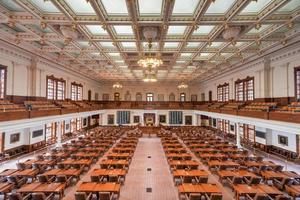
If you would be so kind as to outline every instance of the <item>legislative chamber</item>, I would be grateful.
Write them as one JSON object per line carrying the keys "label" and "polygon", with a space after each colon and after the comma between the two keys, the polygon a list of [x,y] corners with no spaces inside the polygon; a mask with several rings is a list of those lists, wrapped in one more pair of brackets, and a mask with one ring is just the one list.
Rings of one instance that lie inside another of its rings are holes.
{"label": "legislative chamber", "polygon": [[0,0],[0,200],[300,200],[300,0]]}

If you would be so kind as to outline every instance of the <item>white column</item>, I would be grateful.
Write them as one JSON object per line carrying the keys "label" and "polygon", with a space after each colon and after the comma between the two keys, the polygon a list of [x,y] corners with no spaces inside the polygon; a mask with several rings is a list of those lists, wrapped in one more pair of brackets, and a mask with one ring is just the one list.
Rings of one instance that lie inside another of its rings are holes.
{"label": "white column", "polygon": [[60,148],[61,146],[62,148],[62,133],[61,126],[61,122],[56,122],[57,127],[56,131],[58,132],[56,132],[57,140],[56,147]]}
{"label": "white column", "polygon": [[238,148],[242,148],[240,140],[239,127],[239,123],[235,123],[236,138],[236,144]]}

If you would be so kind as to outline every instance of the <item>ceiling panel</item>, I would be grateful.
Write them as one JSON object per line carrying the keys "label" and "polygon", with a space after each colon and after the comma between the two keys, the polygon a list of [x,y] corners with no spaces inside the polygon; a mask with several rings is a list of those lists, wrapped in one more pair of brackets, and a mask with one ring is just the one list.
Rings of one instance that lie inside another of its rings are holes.
{"label": "ceiling panel", "polygon": [[126,2],[125,0],[101,0],[102,3],[104,7],[107,14],[110,15],[128,15],[128,12]]}
{"label": "ceiling panel", "polygon": [[162,0],[138,0],[139,7],[139,11],[141,15],[160,15],[162,11]]}
{"label": "ceiling panel", "polygon": [[216,1],[212,1],[210,5],[205,14],[216,15],[225,14],[233,5],[235,1],[236,0],[225,0],[227,1],[221,0],[214,0]]}
{"label": "ceiling panel", "polygon": [[272,3],[272,0],[259,0],[257,1],[252,1],[242,10],[241,14],[258,13],[262,11],[271,1]]}
{"label": "ceiling panel", "polygon": [[90,4],[90,3],[85,0],[75,0],[77,1],[71,0],[65,0],[66,2],[70,7],[76,14],[87,15],[96,15],[95,11],[94,10]]}
{"label": "ceiling panel", "polygon": [[199,4],[199,0],[175,0],[175,2],[173,10],[173,15],[193,15],[196,9],[198,4]]}
{"label": "ceiling panel", "polygon": [[105,30],[99,25],[86,25],[87,29],[89,30],[91,34],[96,35],[106,35],[108,34],[106,30]]}
{"label": "ceiling panel", "polygon": [[52,2],[48,1],[38,0],[30,0],[37,8],[44,12],[51,13],[58,13],[60,12],[59,9],[54,6]]}

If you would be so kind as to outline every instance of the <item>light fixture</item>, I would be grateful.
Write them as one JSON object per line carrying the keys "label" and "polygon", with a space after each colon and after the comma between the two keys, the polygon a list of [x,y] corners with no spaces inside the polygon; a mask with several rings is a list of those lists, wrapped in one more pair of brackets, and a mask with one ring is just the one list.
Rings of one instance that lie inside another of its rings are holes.
{"label": "light fixture", "polygon": [[145,76],[143,80],[145,82],[157,82],[157,79],[155,74],[145,74]]}
{"label": "light fixture", "polygon": [[143,34],[145,39],[146,39],[148,43],[147,45],[149,49],[149,55],[146,56],[142,59],[141,59],[137,62],[141,67],[151,69],[158,67],[163,64],[163,61],[160,59],[156,57],[151,55],[152,42],[157,36],[157,28],[155,27],[145,27],[143,30]]}
{"label": "light fixture", "polygon": [[116,89],[122,89],[123,85],[122,87],[122,83],[121,85],[118,81],[117,83],[113,84],[113,88]]}
{"label": "light fixture", "polygon": [[229,27],[229,26],[223,31],[222,35],[225,40],[231,40],[231,41],[235,39],[236,39],[236,38],[239,34],[241,30],[241,27]]}
{"label": "light fixture", "polygon": [[188,88],[188,86],[185,82],[181,82],[178,86],[178,89],[184,89]]}

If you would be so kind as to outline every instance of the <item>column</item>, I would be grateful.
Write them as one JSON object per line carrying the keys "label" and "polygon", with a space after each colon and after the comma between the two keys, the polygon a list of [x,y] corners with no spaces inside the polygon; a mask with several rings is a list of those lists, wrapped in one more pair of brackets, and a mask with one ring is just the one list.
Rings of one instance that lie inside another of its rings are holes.
{"label": "column", "polygon": [[270,59],[268,58],[267,57],[264,61],[264,96],[262,97],[267,98],[271,97],[271,88],[272,90],[271,81],[271,74],[272,72],[270,64]]}
{"label": "column", "polygon": [[56,122],[56,132],[57,140],[56,147],[60,148],[61,146],[62,148],[62,133],[61,126],[61,122]]}
{"label": "column", "polygon": [[235,127],[236,137],[236,144],[238,148],[242,148],[240,140],[239,125],[239,123],[235,123]]}

